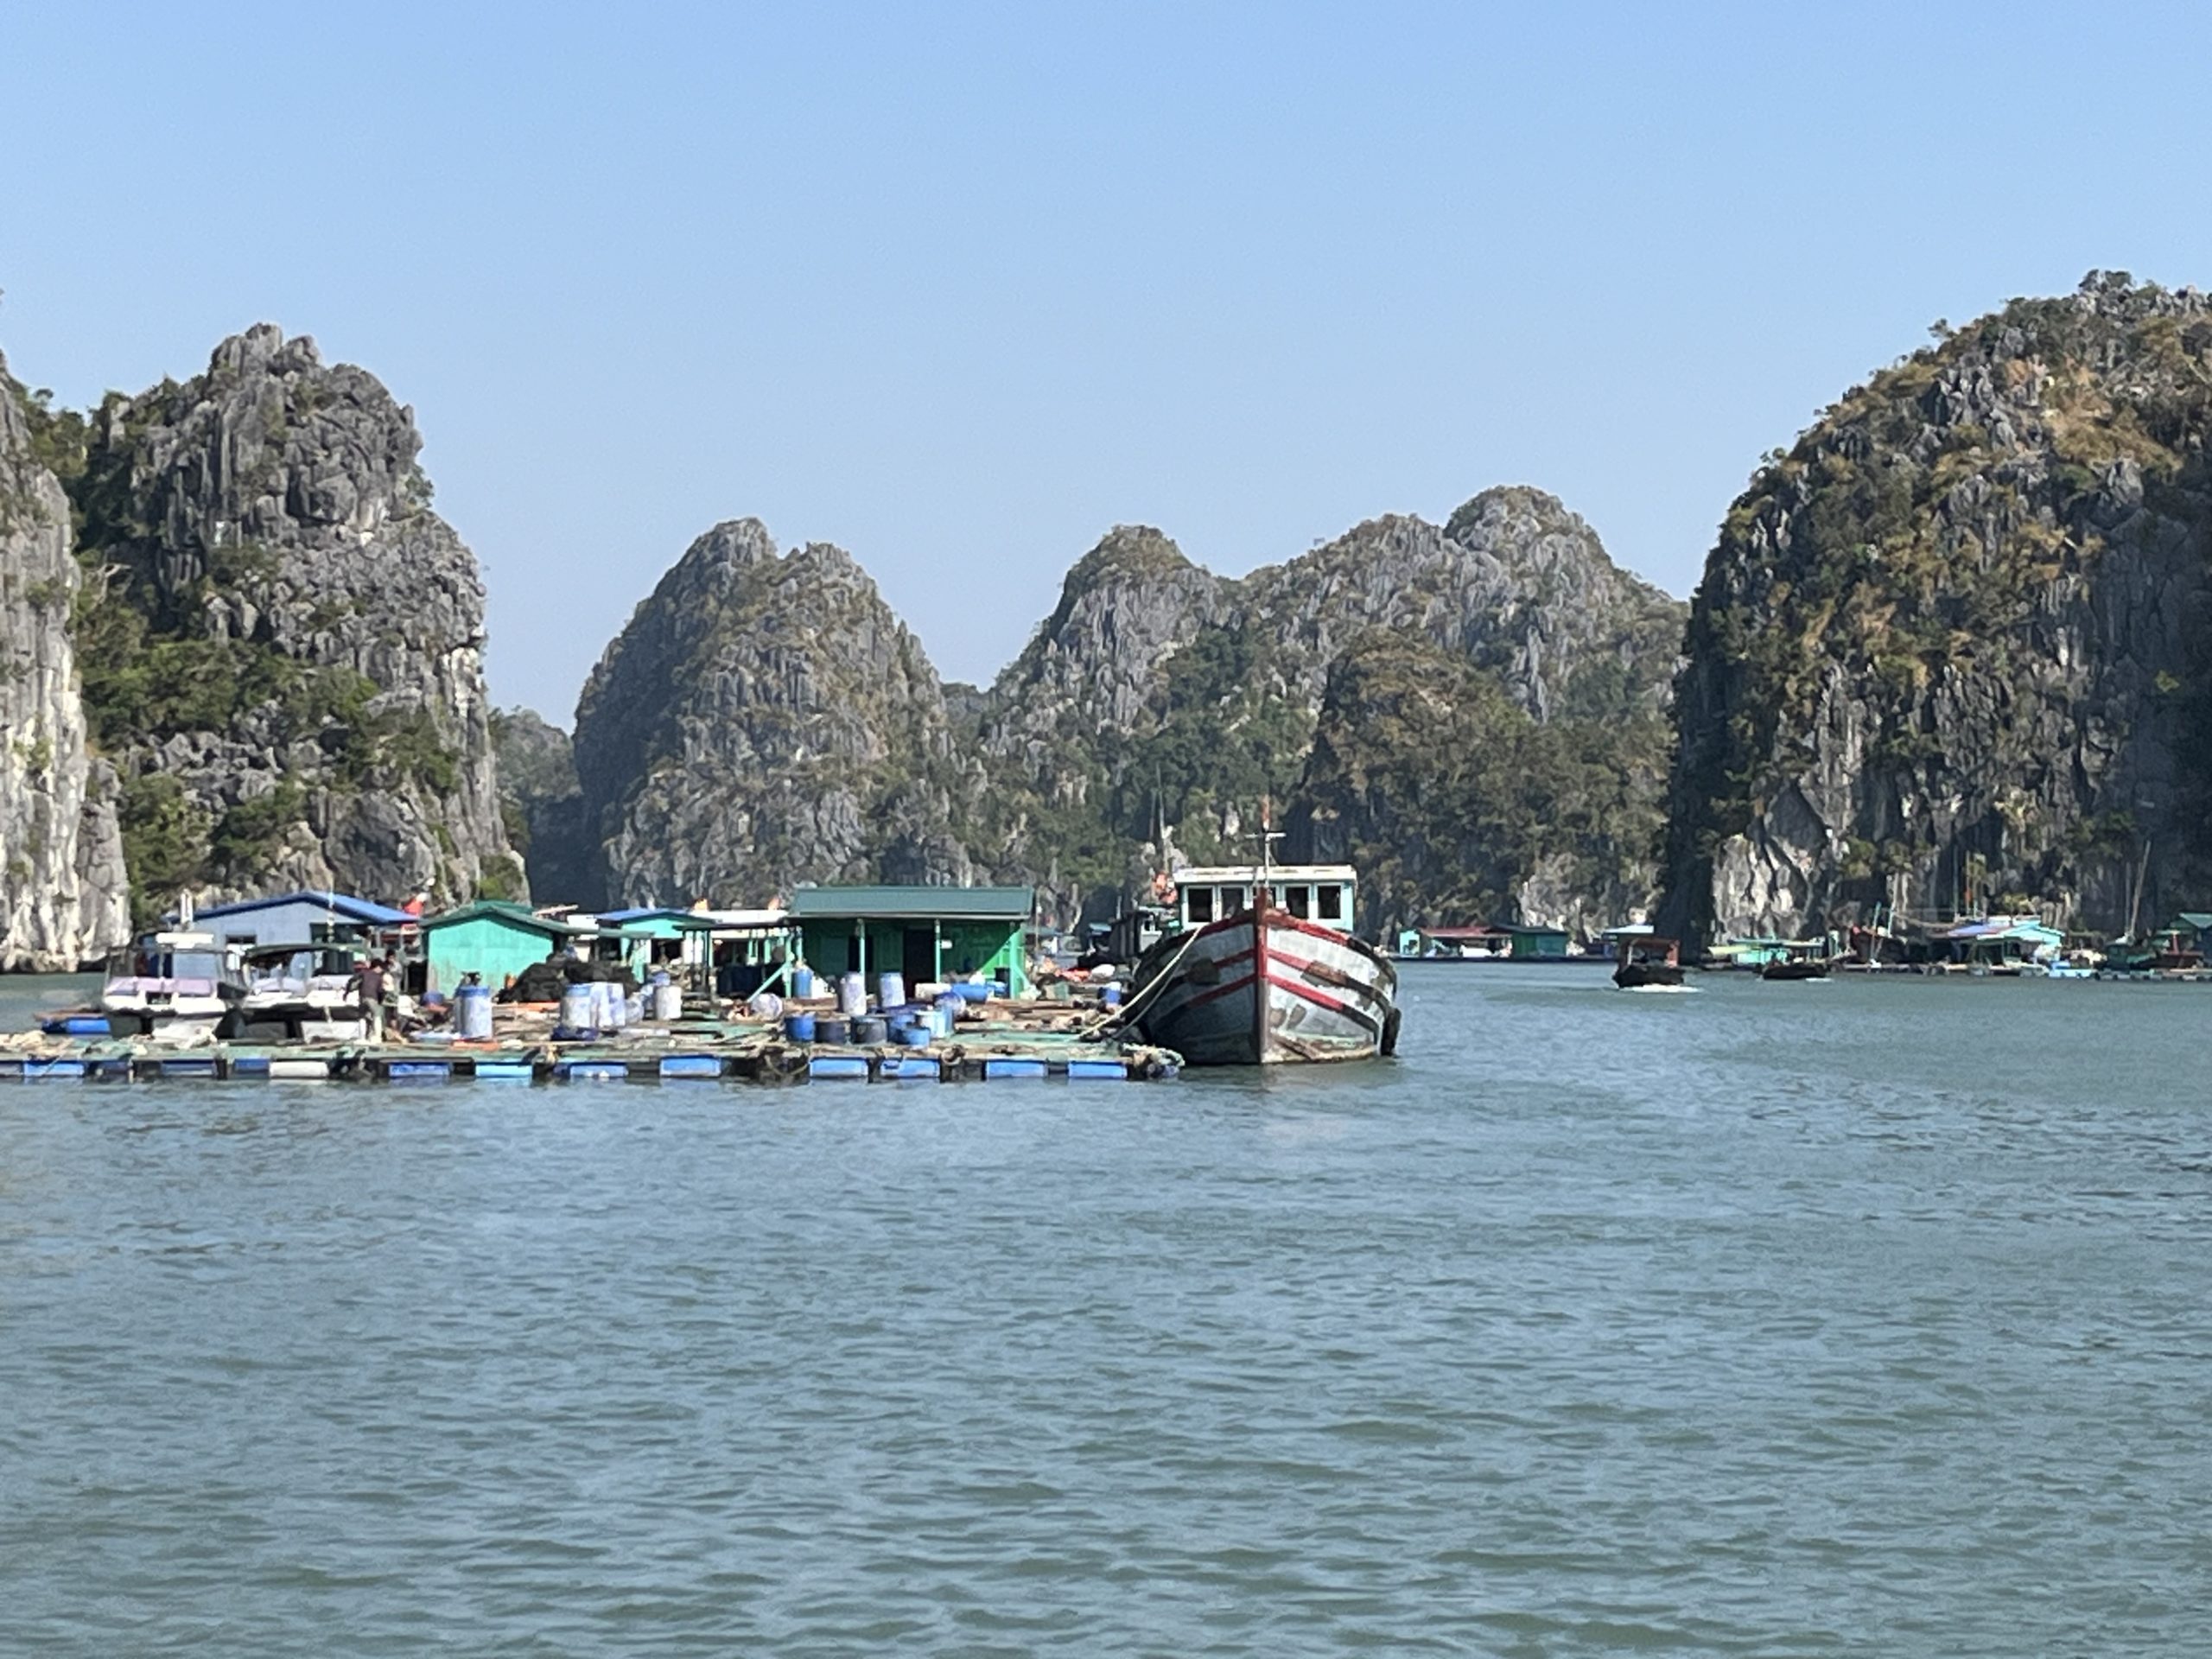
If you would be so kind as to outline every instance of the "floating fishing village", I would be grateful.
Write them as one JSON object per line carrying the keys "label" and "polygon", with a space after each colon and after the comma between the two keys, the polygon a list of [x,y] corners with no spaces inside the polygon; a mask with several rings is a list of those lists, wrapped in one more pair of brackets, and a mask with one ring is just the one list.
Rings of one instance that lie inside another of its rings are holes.
{"label": "floating fishing village", "polygon": [[110,963],[98,1007],[56,1013],[0,1046],[0,1075],[25,1079],[234,1078],[588,1082],[727,1078],[748,1082],[1166,1081],[1190,1065],[1254,1065],[1386,1057],[1395,1046],[1395,969],[1348,931],[1356,887],[1349,868],[1262,867],[1188,871],[1171,882],[1179,901],[1112,927],[1135,961],[1066,960],[1032,924],[1036,895],[1029,888],[868,886],[802,887],[788,906],[750,911],[632,907],[593,914],[483,899],[439,914],[330,892],[299,892],[179,912]]}
{"label": "floating fishing village", "polygon": [[597,912],[481,899],[439,913],[332,892],[296,892],[179,911],[110,963],[97,1007],[52,1013],[30,1031],[0,1036],[0,1077],[29,1080],[232,1079],[563,1083],[726,1079],[747,1083],[1166,1082],[1185,1067],[1389,1058],[1398,1043],[1400,964],[1597,965],[1625,990],[1681,988],[1688,971],[1751,973],[1780,982],[1859,973],[2211,982],[2212,912],[2183,912],[2143,943],[2091,944],[2029,915],[1977,916],[1919,925],[1895,915],[1818,939],[1726,938],[1687,965],[1678,943],[1639,920],[1574,940],[1561,929],[1478,924],[1402,929],[1386,953],[1352,935],[1358,880],[1351,867],[1192,867],[1156,879],[1155,897],[1073,939],[1037,924],[1033,888],[874,885],[800,887],[787,905],[748,910],[635,906]]}

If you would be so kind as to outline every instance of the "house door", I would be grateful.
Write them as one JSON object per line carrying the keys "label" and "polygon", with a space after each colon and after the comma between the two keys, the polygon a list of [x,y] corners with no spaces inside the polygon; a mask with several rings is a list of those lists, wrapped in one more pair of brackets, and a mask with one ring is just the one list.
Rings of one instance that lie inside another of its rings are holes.
{"label": "house door", "polygon": [[901,971],[911,995],[913,986],[936,979],[935,937],[933,930],[908,927],[903,933]]}

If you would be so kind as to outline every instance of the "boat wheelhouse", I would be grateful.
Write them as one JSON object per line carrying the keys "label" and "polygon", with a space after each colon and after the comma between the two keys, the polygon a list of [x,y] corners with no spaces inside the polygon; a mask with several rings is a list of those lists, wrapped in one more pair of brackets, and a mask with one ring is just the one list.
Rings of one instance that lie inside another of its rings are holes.
{"label": "boat wheelhouse", "polygon": [[1350,933],[1353,925],[1357,874],[1349,864],[1189,868],[1173,874],[1175,919],[1182,929],[1205,926],[1251,907],[1255,893],[1264,886],[1269,906],[1299,920],[1310,920],[1337,931]]}

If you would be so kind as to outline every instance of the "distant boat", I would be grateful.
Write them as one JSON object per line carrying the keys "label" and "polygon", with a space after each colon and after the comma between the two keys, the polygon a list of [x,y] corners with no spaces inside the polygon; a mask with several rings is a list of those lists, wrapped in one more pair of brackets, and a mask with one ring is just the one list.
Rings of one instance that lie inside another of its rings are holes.
{"label": "distant boat", "polygon": [[1832,970],[1829,962],[1822,958],[1808,958],[1770,960],[1761,968],[1760,976],[1765,981],[1804,981],[1828,978]]}
{"label": "distant boat", "polygon": [[1622,933],[1618,939],[1618,963],[1612,976],[1617,986],[1624,989],[1681,987],[1684,980],[1678,941],[1646,933]]}
{"label": "distant boat", "polygon": [[1147,1041],[1174,1050],[1193,1066],[1270,1065],[1368,1058],[1393,1053],[1399,1029],[1395,969],[1386,957],[1351,932],[1356,878],[1350,866],[1262,866],[1192,868],[1175,874],[1177,930],[1165,933],[1136,965],[1127,1004],[1128,1026]]}

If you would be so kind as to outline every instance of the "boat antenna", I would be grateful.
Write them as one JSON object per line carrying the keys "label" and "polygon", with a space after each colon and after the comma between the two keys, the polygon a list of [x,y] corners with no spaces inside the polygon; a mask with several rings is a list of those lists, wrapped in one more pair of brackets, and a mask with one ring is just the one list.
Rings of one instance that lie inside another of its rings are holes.
{"label": "boat antenna", "polygon": [[1263,795],[1261,804],[1261,828],[1256,837],[1260,843],[1259,898],[1264,903],[1268,890],[1272,864],[1272,842],[1283,837],[1283,833],[1271,829],[1271,799]]}

